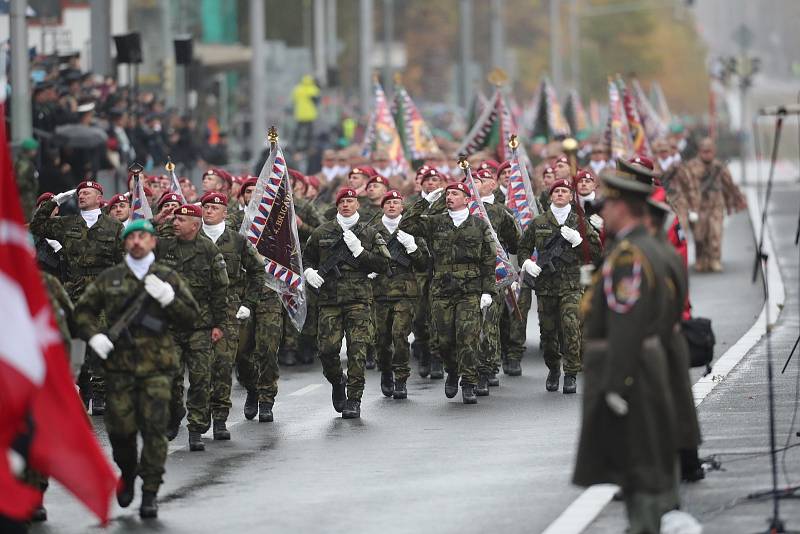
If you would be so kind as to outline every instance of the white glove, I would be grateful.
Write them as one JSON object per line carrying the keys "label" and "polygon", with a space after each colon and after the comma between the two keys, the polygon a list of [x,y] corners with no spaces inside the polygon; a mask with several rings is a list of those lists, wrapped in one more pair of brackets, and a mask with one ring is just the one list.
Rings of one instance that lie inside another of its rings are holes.
{"label": "white glove", "polygon": [[373,280],[378,277],[378,273],[372,272],[367,275],[367,277],[368,279]]}
{"label": "white glove", "polygon": [[590,223],[596,230],[600,231],[603,229],[604,223],[603,219],[597,214],[592,214],[589,218]]}
{"label": "white glove", "polygon": [[147,293],[163,307],[167,306],[174,300],[175,296],[174,290],[170,284],[162,280],[153,274],[148,274],[144,279],[144,286]]}
{"label": "white glove", "polygon": [[694,211],[690,211],[689,210],[688,215],[689,222],[693,223],[698,222],[699,218],[699,214]]}
{"label": "white glove", "polygon": [[63,248],[60,242],[56,240],[45,238],[47,243],[51,247],[54,252],[58,252]]}
{"label": "white glove", "polygon": [[628,405],[627,401],[622,398],[618,393],[614,392],[609,392],[605,394],[605,400],[610,409],[618,416],[623,416],[627,415],[628,411]]}
{"label": "white glove", "polygon": [[578,231],[573,229],[566,226],[561,226],[561,235],[571,244],[573,248],[577,246],[581,243],[583,239]]}
{"label": "white glove", "polygon": [[408,254],[412,254],[414,252],[418,249],[415,239],[413,236],[401,230],[398,230],[397,235],[397,239],[405,248]]}
{"label": "white glove", "polygon": [[304,271],[304,275],[309,284],[316,289],[318,289],[324,284],[324,279],[318,274],[317,270],[312,268],[308,268]]}
{"label": "white glove", "polygon": [[524,270],[530,275],[535,278],[541,274],[542,270],[540,266],[539,267],[537,263],[530,259],[526,259],[523,263],[522,268]]}
{"label": "white glove", "polygon": [[483,293],[480,298],[480,309],[483,310],[487,308],[491,305],[493,300],[492,299],[491,295],[484,293]]}
{"label": "white glove", "polygon": [[73,189],[68,191],[60,193],[56,195],[55,195],[54,199],[57,204],[60,205],[76,193],[76,189]]}
{"label": "white glove", "polygon": [[346,230],[343,234],[343,238],[349,250],[350,250],[354,257],[358,257],[362,253],[364,249],[359,238],[350,230]]}
{"label": "white glove", "polygon": [[88,344],[101,359],[106,360],[109,354],[114,348],[112,341],[103,333],[98,333],[90,338]]}
{"label": "white glove", "polygon": [[251,315],[251,311],[248,307],[244,306],[240,306],[238,310],[237,311],[235,316],[237,320],[241,320],[248,319]]}
{"label": "white glove", "polygon": [[423,195],[423,196],[429,204],[433,204],[437,200],[440,198],[445,188],[438,188],[431,192]]}

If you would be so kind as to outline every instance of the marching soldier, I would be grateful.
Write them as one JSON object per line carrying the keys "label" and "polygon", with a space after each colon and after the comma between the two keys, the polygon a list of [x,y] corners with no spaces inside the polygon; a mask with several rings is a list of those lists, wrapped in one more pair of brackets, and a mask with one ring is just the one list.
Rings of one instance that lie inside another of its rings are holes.
{"label": "marching soldier", "polygon": [[232,372],[238,346],[240,321],[248,319],[255,309],[265,283],[264,265],[251,243],[237,231],[227,227],[225,221],[227,213],[228,198],[222,193],[209,193],[200,198],[203,214],[202,234],[209,238],[217,247],[224,259],[229,282],[227,294],[228,304],[223,325],[223,337],[213,345],[213,360],[211,368],[211,393],[210,402],[214,440],[229,440],[231,435],[225,426],[231,406],[231,390]]}
{"label": "marching soldier", "polygon": [[130,215],[130,203],[128,197],[122,194],[116,194],[110,200],[107,207],[109,216],[120,222],[125,227],[131,222]]}
{"label": "marching soldier", "polygon": [[[186,284],[177,272],[155,260],[156,232],[150,221],[137,220],[128,225],[121,235],[127,252],[123,262],[102,272],[87,288],[76,305],[76,322],[81,335],[103,361],[106,370],[107,388],[107,408],[105,422],[115,461],[121,470],[121,484],[117,493],[119,506],[126,507],[133,501],[136,475],[143,479],[140,513],[141,518],[155,518],[157,514],[156,496],[163,477],[168,445],[166,434],[172,380],[179,367],[173,340],[166,332],[166,326],[193,321],[199,312],[198,306]],[[144,298],[137,319],[125,325],[125,333],[117,339],[110,339],[98,318],[103,314],[113,326],[140,298]],[[137,432],[142,436],[141,458],[137,458]]]}
{"label": "marching soldier", "polygon": [[[338,193],[336,199],[337,214],[334,220],[326,222],[314,230],[307,243],[304,260],[307,266],[304,275],[309,285],[319,291],[318,304],[318,347],[324,375],[332,386],[332,400],[335,411],[342,413],[342,418],[358,418],[365,380],[364,375],[366,352],[374,337],[374,326],[371,315],[373,300],[372,288],[367,275],[372,272],[386,272],[387,260],[376,250],[385,243],[373,227],[358,214],[359,203],[357,191],[347,187]],[[348,369],[346,378],[342,372],[339,352],[344,334],[347,338]],[[327,272],[323,269],[339,255],[346,257],[337,266],[342,275],[337,278],[333,271]]]}
{"label": "marching soldier", "polygon": [[[446,213],[425,216],[429,206],[427,199],[421,200],[411,207],[401,221],[399,228],[413,236],[425,238],[433,258],[433,272],[431,284],[431,311],[438,347],[446,366],[445,396],[452,398],[457,394],[461,378],[462,400],[465,404],[476,404],[475,387],[478,381],[477,363],[481,312],[491,305],[495,284],[494,278],[496,249],[489,227],[486,222],[469,214],[468,204],[471,194],[465,183],[450,183],[445,190]],[[427,198],[436,201],[436,195],[432,194]]]}
{"label": "marching soldier", "polygon": [[[79,182],[76,190],[62,193],[42,203],[35,213],[30,226],[31,233],[38,238],[54,240],[60,243],[65,273],[64,286],[73,302],[77,301],[85,289],[103,270],[120,262],[123,255],[122,243],[120,238],[123,228],[120,222],[102,213],[101,207],[103,188],[97,181]],[[102,415],[105,410],[103,367],[91,350],[86,356],[79,380],[84,398],[83,390],[91,390],[92,415]],[[75,192],[81,214],[51,217],[55,209]],[[87,385],[85,377],[89,377]]]}
{"label": "marching soldier", "polygon": [[657,157],[658,168],[662,185],[667,191],[669,204],[673,207],[682,227],[688,228],[699,219],[697,203],[699,199],[698,183],[689,174],[686,165],[681,164],[679,154],[675,154],[669,142],[665,139],[659,139],[653,145],[653,149]]}
{"label": "marching soldier", "polygon": [[379,368],[381,372],[381,389],[384,396],[399,399],[407,398],[406,382],[410,374],[410,352],[407,338],[412,329],[414,310],[419,297],[415,272],[427,273],[429,257],[427,247],[422,239],[417,239],[397,228],[402,220],[403,198],[396,189],[387,193],[382,201],[383,217],[375,225],[382,236],[392,257],[388,272],[373,273],[373,293],[375,298],[376,334],[376,344]]}
{"label": "marching soldier", "polygon": [[177,193],[165,192],[160,198],[157,203],[157,212],[153,221],[157,229],[158,234],[160,238],[174,237],[175,233],[173,228],[174,212],[181,204],[181,198]]}
{"label": "marching soldier", "polygon": [[[196,320],[183,322],[173,325],[171,331],[179,354],[179,369],[173,380],[169,423],[167,435],[170,440],[177,435],[181,421],[187,412],[190,451],[201,451],[205,448],[201,435],[211,427],[210,416],[211,370],[213,359],[212,344],[219,342],[224,336],[228,307],[227,293],[229,282],[224,258],[215,244],[204,236],[200,236],[202,209],[195,205],[183,205],[176,209],[173,224],[176,237],[159,240],[155,255],[161,263],[176,270],[186,281],[199,306],[200,312]],[[188,369],[189,385],[185,409],[183,399],[184,369]]]}
{"label": "marching soldier", "polygon": [[256,186],[258,178],[253,176],[247,176],[242,182],[239,193],[241,200],[242,209],[237,209],[229,210],[226,219],[226,223],[234,232],[239,232],[244,219],[245,212]]}
{"label": "marching soldier", "polygon": [[550,188],[550,208],[535,218],[526,229],[520,242],[518,258],[523,261],[521,268],[535,280],[535,291],[537,299],[540,329],[540,344],[545,362],[549,370],[546,382],[546,391],[558,391],[562,364],[564,372],[563,394],[576,393],[576,375],[581,369],[581,338],[578,308],[581,296],[580,267],[583,263],[579,247],[586,238],[592,261],[599,259],[601,251],[598,235],[590,225],[585,225],[585,237],[578,231],[578,215],[571,203],[573,199],[572,181],[562,179],[554,181]]}
{"label": "marching soldier", "polygon": [[550,205],[550,196],[549,194],[550,188],[556,179],[555,169],[551,166],[545,166],[542,171],[542,182],[544,187],[538,198],[540,204],[543,210],[547,210]]}

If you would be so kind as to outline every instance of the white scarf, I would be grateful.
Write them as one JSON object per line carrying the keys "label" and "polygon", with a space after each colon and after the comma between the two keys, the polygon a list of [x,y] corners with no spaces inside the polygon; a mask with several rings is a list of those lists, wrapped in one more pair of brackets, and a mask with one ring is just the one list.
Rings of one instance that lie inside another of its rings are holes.
{"label": "white scarf", "polygon": [[340,165],[336,167],[337,171],[336,176],[340,176],[347,175],[350,169],[350,167],[346,165]]}
{"label": "white scarf", "polygon": [[490,195],[483,197],[481,197],[481,201],[484,203],[493,204],[495,200],[494,194],[490,194]]}
{"label": "white scarf", "polygon": [[336,166],[331,167],[327,167],[323,166],[321,172],[325,178],[328,183],[338,177],[340,173],[340,167]]}
{"label": "white scarf", "polygon": [[385,228],[392,234],[396,231],[398,227],[402,217],[402,215],[398,215],[397,217],[393,219],[384,214],[382,217],[382,222]]}
{"label": "white scarf", "polygon": [[123,226],[123,228],[125,228],[130,224],[131,220],[130,216],[129,218],[122,222]]}
{"label": "white scarf", "polygon": [[202,227],[205,234],[215,243],[225,230],[225,220],[217,224],[210,225],[203,222]]}
{"label": "white scarf", "polygon": [[607,165],[607,161],[603,160],[599,161],[590,160],[590,165],[592,169],[595,174],[599,174]]}
{"label": "white scarf", "polygon": [[658,164],[662,171],[665,171],[669,169],[673,162],[673,157],[669,156],[665,159],[658,158]]}
{"label": "white scarf", "polygon": [[81,210],[81,215],[84,220],[89,228],[90,228],[96,223],[98,219],[101,214],[101,209],[99,208],[89,210]]}
{"label": "white scarf", "polygon": [[469,215],[469,210],[467,206],[461,210],[456,211],[448,210],[448,213],[452,220],[454,225],[458,228],[467,219]]}
{"label": "white scarf", "polygon": [[337,212],[336,219],[343,231],[346,231],[353,227],[358,221],[360,216],[358,212],[355,212],[354,214],[348,217],[345,217],[338,213]]}
{"label": "white scarf", "polygon": [[681,162],[682,160],[680,153],[676,153],[672,156],[672,160],[673,164],[677,164]]}
{"label": "white scarf", "polygon": [[579,199],[581,203],[581,207],[585,209],[586,203],[594,201],[596,196],[596,193],[597,192],[593,191],[589,194],[584,196],[585,195],[579,195]]}
{"label": "white scarf", "polygon": [[125,262],[134,275],[140,280],[142,280],[149,270],[150,266],[155,260],[154,254],[152,251],[147,255],[140,259],[135,259],[129,254],[125,254]]}
{"label": "white scarf", "polygon": [[551,203],[550,208],[551,211],[555,217],[559,225],[563,225],[571,211],[571,204],[568,204],[560,208]]}
{"label": "white scarf", "polygon": [[507,197],[508,195],[508,187],[501,185],[500,184],[499,188],[503,195]]}

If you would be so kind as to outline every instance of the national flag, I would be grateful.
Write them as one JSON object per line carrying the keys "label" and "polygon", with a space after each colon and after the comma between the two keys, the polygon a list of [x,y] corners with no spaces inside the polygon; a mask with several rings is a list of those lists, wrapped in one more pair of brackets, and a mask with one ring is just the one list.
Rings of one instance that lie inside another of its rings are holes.
{"label": "national flag", "polygon": [[[95,438],[72,379],[63,341],[54,319],[50,302],[43,285],[30,235],[25,227],[6,137],[4,92],[0,96],[0,297],[4,304],[3,319],[0,323],[0,515],[19,520],[27,519],[42,499],[39,492],[19,482],[12,474],[9,463],[9,451],[12,446],[31,468],[58,481],[78,498],[105,524],[108,520],[110,504],[118,480]],[[6,80],[1,80],[0,92],[4,91]]]}
{"label": "national flag", "polygon": [[651,157],[651,151],[647,137],[640,117],[632,97],[622,77],[618,74],[617,81],[622,100],[623,107],[628,124],[629,132],[632,142],[632,148],[635,153],[641,156]]}
{"label": "national flag", "polygon": [[391,163],[391,174],[404,174],[408,169],[408,163],[404,155],[403,145],[382,86],[377,78],[373,81],[374,93],[374,104],[362,151],[363,156],[369,158],[373,152],[382,151],[387,154]]}
{"label": "national flag", "polygon": [[485,149],[490,149],[499,161],[504,161],[510,158],[508,143],[513,132],[517,131],[512,115],[504,97],[501,87],[497,87],[488,104],[479,118],[462,143],[457,152],[470,155]]}
{"label": "national flag", "polygon": [[302,274],[303,267],[290,179],[287,164],[280,146],[275,142],[272,146],[270,155],[261,171],[249,204],[245,210],[245,215],[240,231],[254,246],[260,255],[264,257],[267,277],[266,285],[278,293],[292,323],[298,331],[301,331],[307,315],[307,302]]}
{"label": "national flag", "polygon": [[[510,165],[511,173],[509,179],[508,194],[506,198],[506,205],[515,217],[523,232],[539,212],[526,165],[527,156],[522,145],[517,144],[516,139],[512,143]],[[514,149],[513,145],[519,145]],[[521,151],[523,157],[519,156]]]}
{"label": "national flag", "polygon": [[425,121],[414,102],[403,85],[398,80],[395,85],[394,96],[393,116],[399,133],[404,151],[407,159],[413,162],[421,162],[435,153],[440,152],[430,128]]}
{"label": "national flag", "polygon": [[667,124],[664,123],[649,101],[640,84],[637,78],[633,78],[631,82],[631,89],[634,102],[643,126],[645,133],[650,144],[667,135],[668,131]]}
{"label": "national flag", "polygon": [[612,159],[624,159],[630,157],[633,151],[631,137],[628,127],[627,120],[618,88],[615,82],[609,77],[608,81],[609,103],[608,119],[606,133],[606,139]]}
{"label": "national flag", "polygon": [[134,175],[134,180],[131,195],[131,220],[144,219],[152,219],[153,215],[152,210],[145,194],[144,185],[141,172]]}

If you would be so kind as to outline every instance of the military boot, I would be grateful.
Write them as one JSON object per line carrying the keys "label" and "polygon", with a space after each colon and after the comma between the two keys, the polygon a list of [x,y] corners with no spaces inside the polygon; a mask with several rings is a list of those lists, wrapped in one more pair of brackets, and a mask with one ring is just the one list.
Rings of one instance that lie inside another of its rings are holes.
{"label": "military boot", "polygon": [[407,399],[407,391],[406,382],[397,380],[394,384],[393,399]]}
{"label": "military boot", "polygon": [[204,451],[205,449],[204,443],[202,440],[202,433],[198,432],[189,431],[189,447],[190,451]]}
{"label": "military boot", "polygon": [[280,350],[278,356],[279,365],[288,367],[295,366],[297,363],[295,350]]}
{"label": "military boot", "polygon": [[723,271],[722,263],[718,260],[711,260],[709,263],[709,271],[718,273]]}
{"label": "military boot", "polygon": [[[475,386],[472,384],[464,384],[462,387],[462,400],[464,404],[477,404],[477,397],[475,391]],[[488,386],[487,388],[487,394],[488,392]]]}
{"label": "military boot", "polygon": [[31,522],[43,522],[47,521],[47,512],[44,506],[38,506],[33,512],[30,519]]}
{"label": "military boot", "polygon": [[560,371],[551,369],[548,374],[546,382],[546,390],[550,392],[554,392],[558,390],[560,378]]}
{"label": "military boot", "polygon": [[332,385],[332,401],[335,412],[342,413],[343,410],[347,401],[346,390],[346,378],[343,374],[340,379],[339,383]]}
{"label": "military boot", "polygon": [[381,372],[381,388],[382,394],[386,397],[392,397],[394,390],[395,385],[394,383],[393,372]]}
{"label": "military boot", "polygon": [[521,364],[520,360],[509,360],[507,363],[507,370],[506,374],[510,376],[522,376]]}
{"label": "military boot", "polygon": [[429,351],[425,350],[419,346],[415,346],[414,351],[415,355],[418,360],[418,371],[419,375],[423,378],[428,377],[431,372],[431,360]]}
{"label": "military boot", "polygon": [[478,380],[478,384],[474,388],[474,394],[478,396],[489,396],[489,392],[488,375],[480,374]]}
{"label": "military boot", "polygon": [[231,436],[230,433],[226,427],[226,422],[223,420],[213,420],[213,440],[230,440]]}
{"label": "military boot", "polygon": [[342,417],[345,419],[349,419],[360,418],[360,407],[361,401],[357,400],[347,399],[345,408],[342,411]]}
{"label": "military boot", "polygon": [[174,424],[170,423],[166,430],[165,436],[167,437],[168,441],[172,441],[176,438],[180,428],[180,424]]}
{"label": "military boot", "polygon": [[492,373],[492,374],[488,376],[488,385],[491,387],[499,387],[500,385],[500,381],[496,373]]}
{"label": "military boot", "polygon": [[447,378],[445,381],[445,394],[447,398],[453,398],[457,394],[459,385],[458,386],[459,378],[457,372],[448,372]]}
{"label": "military boot", "polygon": [[577,388],[576,383],[576,374],[569,374],[565,373],[564,379],[563,390],[562,390],[564,394],[572,394],[576,393]]}
{"label": "military boot", "polygon": [[259,422],[273,422],[273,412],[272,414],[273,403],[267,402],[259,402],[258,405],[259,418]]}
{"label": "military boot", "polygon": [[368,353],[366,357],[365,368],[368,370],[374,370],[376,367],[376,361],[374,353],[374,348],[370,348]]}
{"label": "military boot", "polygon": [[143,491],[139,513],[141,519],[152,519],[157,518],[158,512],[158,508],[156,494],[155,492],[147,491]]}
{"label": "military boot", "polygon": [[91,399],[91,411],[93,416],[100,416],[104,415],[105,411],[105,399],[103,394],[93,392]]}
{"label": "military boot", "polygon": [[247,390],[247,394],[246,399],[244,405],[244,415],[247,420],[253,420],[257,414],[259,409],[258,404],[258,396],[257,391],[253,390]]}
{"label": "military boot", "polygon": [[504,358],[502,360],[502,370],[504,374],[508,375],[508,360]]}
{"label": "military boot", "polygon": [[444,378],[443,364],[440,358],[432,358],[431,361],[430,379],[440,379]]}
{"label": "military boot", "polygon": [[130,473],[123,473],[120,479],[116,494],[118,505],[124,508],[130,505],[134,498],[135,489],[134,486],[136,476],[134,471]]}

